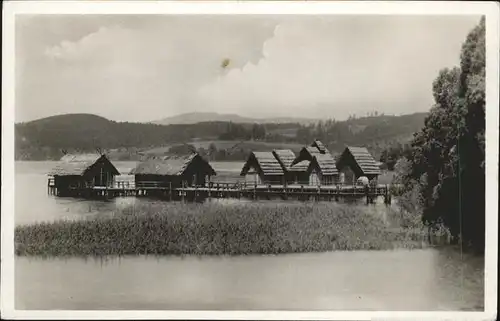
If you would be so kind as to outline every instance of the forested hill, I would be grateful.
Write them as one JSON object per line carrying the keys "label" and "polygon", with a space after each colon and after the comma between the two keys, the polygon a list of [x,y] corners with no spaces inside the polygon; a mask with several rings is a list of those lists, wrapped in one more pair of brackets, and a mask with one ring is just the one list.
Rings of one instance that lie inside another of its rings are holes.
{"label": "forested hill", "polygon": [[405,143],[412,139],[414,133],[420,130],[424,125],[425,118],[428,113],[415,113],[411,114],[398,116],[386,115],[375,115],[359,118],[351,118],[345,121],[326,120],[315,125],[301,127],[298,131],[296,136],[299,142],[303,143],[307,143],[314,139],[319,139],[328,145],[330,150],[341,150],[345,145],[364,146],[368,147],[376,152],[396,143]]}
{"label": "forested hill", "polygon": [[[94,151],[98,148],[105,150],[146,150],[158,147],[189,143],[195,141],[235,141],[255,141],[285,143],[308,143],[315,138],[321,139],[335,151],[347,144],[364,145],[382,149],[392,142],[406,141],[423,126],[425,113],[400,116],[384,116],[384,115],[350,119],[345,121],[326,121],[306,126],[295,123],[241,124],[219,121],[204,122],[193,124],[177,124],[165,125],[123,122],[115,122],[99,116],[88,114],[71,114],[54,116],[15,125],[16,160],[41,160],[60,159],[62,149],[72,152],[78,151],[83,152]],[[242,156],[247,151],[240,151]]]}

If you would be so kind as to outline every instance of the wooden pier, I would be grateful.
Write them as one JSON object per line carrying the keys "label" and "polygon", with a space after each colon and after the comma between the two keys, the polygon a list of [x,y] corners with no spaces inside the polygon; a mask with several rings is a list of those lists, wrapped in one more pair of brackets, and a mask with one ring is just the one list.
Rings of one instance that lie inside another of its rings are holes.
{"label": "wooden pier", "polygon": [[383,197],[385,205],[391,203],[390,185],[364,186],[326,185],[319,186],[303,185],[263,185],[234,182],[211,182],[201,186],[186,186],[174,188],[170,185],[166,186],[162,185],[157,182],[142,182],[136,186],[135,181],[119,181],[107,186],[70,186],[62,191],[55,187],[53,178],[48,179],[48,194],[59,196],[89,198],[102,198],[106,199],[125,196],[150,197],[173,201],[173,200],[196,201],[207,199],[223,199],[232,198],[236,199],[267,200],[273,199],[306,201],[310,200],[323,201],[339,201],[343,199],[356,199],[365,198],[367,204],[374,203],[376,198]]}
{"label": "wooden pier", "polygon": [[224,183],[220,184],[216,183],[212,186],[202,187],[188,187],[176,189],[187,197],[192,198],[243,198],[255,200],[264,199],[276,199],[287,200],[291,199],[305,201],[309,200],[324,201],[338,201],[342,199],[351,199],[366,198],[367,204],[373,203],[377,197],[383,197],[386,204],[390,204],[391,200],[390,189],[388,185],[379,185],[376,187],[352,186],[332,185],[315,186],[303,185],[290,185],[286,186],[280,185],[253,185]]}

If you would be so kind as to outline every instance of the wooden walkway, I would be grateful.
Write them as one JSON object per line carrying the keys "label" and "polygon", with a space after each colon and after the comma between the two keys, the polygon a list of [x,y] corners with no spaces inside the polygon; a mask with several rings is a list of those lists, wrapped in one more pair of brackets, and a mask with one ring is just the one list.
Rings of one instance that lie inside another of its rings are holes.
{"label": "wooden walkway", "polygon": [[279,199],[286,200],[290,199],[301,200],[313,200],[338,201],[342,199],[351,199],[366,198],[366,204],[373,203],[377,197],[383,197],[385,205],[391,203],[390,187],[386,185],[379,185],[375,187],[336,185],[313,186],[309,185],[263,185],[229,182],[212,182],[202,186],[198,186],[174,188],[154,182],[144,182],[136,185],[134,181],[118,181],[109,186],[74,186],[61,191],[55,187],[53,179],[49,177],[48,184],[48,193],[53,195],[88,198],[111,198],[124,196],[153,197],[168,200],[177,200],[196,201],[213,198],[232,198],[239,199],[243,198],[255,200],[264,199]]}

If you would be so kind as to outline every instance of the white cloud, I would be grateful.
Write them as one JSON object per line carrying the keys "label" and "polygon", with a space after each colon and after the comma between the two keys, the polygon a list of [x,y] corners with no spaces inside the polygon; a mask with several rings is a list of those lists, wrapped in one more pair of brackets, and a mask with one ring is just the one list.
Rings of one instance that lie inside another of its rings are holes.
{"label": "white cloud", "polygon": [[296,114],[321,117],[325,109],[318,110],[317,105],[330,105],[328,116],[345,117],[353,113],[363,113],[372,107],[382,112],[391,113],[400,110],[407,112],[427,110],[432,102],[431,84],[439,69],[458,63],[461,45],[468,31],[473,25],[473,19],[461,24],[454,20],[447,24],[441,24],[435,19],[393,19],[385,17],[376,22],[359,20],[355,25],[348,18],[341,21],[286,21],[276,27],[273,38],[268,40],[263,46],[264,58],[255,65],[249,63],[240,70],[234,70],[201,88],[199,93],[202,99],[213,106],[223,106],[226,111],[268,114],[289,114],[291,106]]}
{"label": "white cloud", "polygon": [[256,60],[261,54],[259,49],[264,39],[270,36],[273,27],[266,25],[251,29],[243,23],[233,23],[234,28],[227,28],[228,22],[212,25],[202,19],[197,21],[169,19],[132,28],[123,23],[103,26],[73,41],[62,40],[58,44],[41,48],[38,56],[26,55],[18,75],[19,84],[17,109],[17,119],[45,117],[54,113],[77,112],[96,113],[113,119],[145,121],[199,108],[193,93],[202,85],[222,73],[221,63],[224,58],[231,58],[231,67],[239,67],[248,61]]}
{"label": "white cloud", "polygon": [[[228,16],[166,17],[102,18],[93,15],[92,19],[84,17],[66,18],[62,21],[40,19],[21,25],[17,54],[16,120],[27,120],[61,113],[82,112],[95,113],[115,120],[146,121],[190,111],[232,112],[257,117],[280,115],[342,118],[353,113],[363,113],[370,109],[388,113],[405,113],[429,109],[431,102],[431,84],[439,69],[458,63],[460,47],[467,33],[479,19],[474,17],[445,18],[441,17],[300,17]],[[231,62],[227,69],[221,68],[221,62],[228,57]],[[78,27],[69,30],[73,22]]]}

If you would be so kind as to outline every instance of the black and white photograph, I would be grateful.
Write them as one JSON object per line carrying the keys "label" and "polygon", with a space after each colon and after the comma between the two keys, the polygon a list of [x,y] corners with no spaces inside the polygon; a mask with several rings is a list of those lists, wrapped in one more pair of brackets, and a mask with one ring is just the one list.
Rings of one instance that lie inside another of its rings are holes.
{"label": "black and white photograph", "polygon": [[444,317],[490,320],[496,319],[497,294],[499,10],[497,3],[392,3],[286,2],[246,3],[95,1],[33,3],[13,1],[4,5],[2,139],[2,317],[126,318],[192,318],[359,319],[379,317],[433,319]]}

